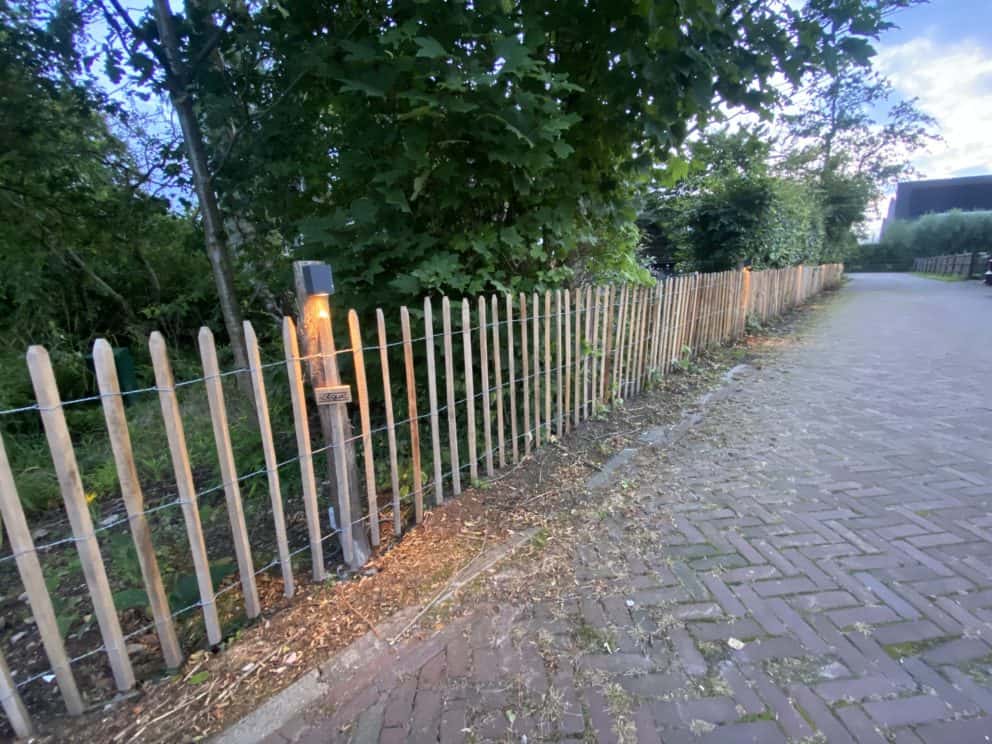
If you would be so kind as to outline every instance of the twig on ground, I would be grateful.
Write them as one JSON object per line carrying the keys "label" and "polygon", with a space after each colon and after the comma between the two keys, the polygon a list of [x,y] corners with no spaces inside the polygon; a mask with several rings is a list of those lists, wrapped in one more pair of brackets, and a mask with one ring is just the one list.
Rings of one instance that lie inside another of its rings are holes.
{"label": "twig on ground", "polygon": [[381,635],[373,623],[346,598],[342,595],[340,598],[345,607],[362,620],[370,629],[377,639],[383,640]]}

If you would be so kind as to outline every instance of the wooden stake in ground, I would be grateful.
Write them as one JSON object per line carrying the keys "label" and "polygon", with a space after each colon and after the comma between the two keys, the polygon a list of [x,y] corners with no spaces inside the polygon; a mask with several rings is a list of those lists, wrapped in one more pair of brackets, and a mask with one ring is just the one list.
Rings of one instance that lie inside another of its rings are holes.
{"label": "wooden stake in ground", "polygon": [[506,466],[504,404],[501,354],[500,341],[499,304],[497,295],[493,295],[491,299],[492,321],[492,336],[494,367],[494,377],[497,405],[497,437],[499,453],[499,467],[502,468]]}
{"label": "wooden stake in ground", "polygon": [[563,341],[562,290],[555,291],[556,323],[555,357],[556,375],[556,432],[560,439],[564,433],[563,425],[564,421],[563,400],[563,372],[562,345]]}
{"label": "wooden stake in ground", "polygon": [[0,437],[0,514],[10,542],[10,550],[14,557],[23,586],[50,665],[69,714],[75,716],[83,714],[84,706],[75,681],[54,610],[32,536],[23,511],[22,503],[19,497],[2,437]]}
{"label": "wooden stake in ground", "polygon": [[[238,566],[247,618],[255,618],[260,614],[261,608],[258,596],[252,556],[244,514],[237,471],[235,463],[226,406],[213,334],[209,328],[203,327],[199,333],[198,341],[218,460],[232,534],[232,541]],[[168,613],[168,603],[164,608]]]}
{"label": "wooden stake in ground", "polygon": [[449,297],[445,296],[442,300],[442,316],[447,412],[449,447],[451,466],[452,493],[457,497],[461,492],[460,467],[456,402],[454,388],[454,365],[452,345],[452,331],[450,305]]}
{"label": "wooden stake in ground", "polygon": [[435,356],[432,305],[429,298],[424,299],[424,314],[425,342],[427,358],[428,390],[432,441],[433,471],[435,494],[435,501],[437,505],[443,504],[443,481],[438,402]]}
{"label": "wooden stake in ground", "polygon": [[530,422],[530,376],[529,367],[528,344],[527,301],[525,296],[522,292],[519,296],[520,310],[522,365],[523,388],[524,444],[524,456],[530,455],[532,436]]}
{"label": "wooden stake in ground", "polygon": [[93,348],[94,367],[122,496],[128,515],[130,528],[146,592],[166,666],[175,669],[182,664],[183,656],[176,633],[167,597],[161,577],[149,526],[144,513],[144,499],[136,467],[112,348],[105,339],[96,339]]}
{"label": "wooden stake in ground", "polygon": [[349,335],[352,352],[356,393],[358,398],[361,433],[363,444],[363,461],[365,473],[365,483],[370,533],[372,545],[377,547],[380,541],[379,520],[371,430],[368,389],[364,358],[364,350],[357,312],[352,309],[348,314]]}
{"label": "wooden stake in ground", "polygon": [[16,737],[27,738],[33,734],[32,723],[14,682],[5,658],[2,652],[0,652],[0,702]]}
{"label": "wooden stake in ground", "polygon": [[462,302],[462,331],[464,368],[466,391],[467,439],[470,474],[471,483],[475,484],[478,480],[477,443],[476,434],[474,378],[471,325],[471,312],[469,302],[466,297]]}
{"label": "wooden stake in ground", "polygon": [[402,527],[401,520],[397,446],[390,375],[385,320],[383,311],[377,308],[376,313],[381,375],[383,384],[383,396],[386,419],[387,437],[390,467],[390,482],[392,494],[392,499],[394,534],[400,536]]}
{"label": "wooden stake in ground", "polygon": [[571,406],[572,394],[572,355],[571,336],[572,332],[571,307],[571,293],[569,289],[564,289],[564,351],[565,355],[564,364],[565,379],[564,384],[564,401],[563,422],[566,431],[570,431],[572,426]]}
{"label": "wooden stake in ground", "polygon": [[411,459],[411,466],[413,478],[413,494],[415,510],[415,520],[418,525],[423,519],[423,492],[420,438],[419,433],[416,381],[413,354],[409,312],[407,307],[403,306],[400,310],[404,357],[405,377],[407,392],[408,414],[410,425]]}
{"label": "wooden stake in ground", "polygon": [[513,296],[508,293],[505,297],[507,331],[509,390],[509,405],[511,425],[511,444],[514,465],[519,462],[519,454],[516,387],[515,358],[513,319]]}
{"label": "wooden stake in ground", "polygon": [[574,328],[575,332],[574,345],[574,352],[573,425],[577,427],[581,421],[582,395],[581,372],[582,348],[582,331],[581,320],[583,307],[582,302],[582,288],[575,288],[575,309]]}
{"label": "wooden stake in ground", "polygon": [[325,575],[323,549],[317,493],[306,401],[300,364],[300,353],[295,325],[291,318],[284,316],[282,331],[288,378],[294,417],[294,424],[301,475],[301,482],[311,556],[312,576],[314,582],[323,582]]}
{"label": "wooden stake in ground", "polygon": [[[344,410],[344,404],[317,405],[321,430],[327,461],[327,471],[333,485],[331,489],[331,502],[335,503],[341,547],[345,563],[354,569],[363,565],[370,554],[370,546],[364,529],[354,529],[352,515],[360,515],[363,510],[360,492],[357,486],[358,476],[351,422]],[[316,388],[340,385],[340,378],[329,295],[308,293],[304,274],[306,267],[322,262],[308,261],[293,261],[293,269],[299,321],[298,330],[303,357],[307,360],[311,387]]]}
{"label": "wooden stake in ground", "polygon": [[487,309],[485,297],[481,296],[478,299],[479,333],[480,384],[482,389],[483,432],[484,452],[487,476],[491,477],[494,471],[493,454],[493,444],[491,430],[491,406],[489,376],[489,357],[487,325]]}
{"label": "wooden stake in ground", "polygon": [[244,321],[243,328],[247,350],[260,437],[266,466],[266,472],[276,538],[281,573],[283,580],[285,597],[292,597],[295,592],[295,584],[288,542],[278,469],[278,461],[276,456],[258,340],[250,321]]}
{"label": "wooden stake in ground", "polygon": [[534,393],[533,406],[534,425],[533,430],[536,448],[541,446],[541,428],[542,424],[541,407],[541,353],[540,330],[540,308],[538,295],[535,291],[532,295],[532,321],[533,335],[532,339],[533,361],[533,389]]}
{"label": "wooden stake in ground", "polygon": [[552,326],[551,315],[551,296],[550,291],[545,291],[544,314],[544,372],[545,376],[544,387],[545,411],[544,422],[546,429],[546,438],[550,441],[552,434],[552,378],[551,355],[551,330]]}
{"label": "wooden stake in ground", "polygon": [[608,376],[608,360],[610,356],[615,315],[614,302],[614,287],[611,283],[605,289],[605,300],[603,316],[603,348],[600,362],[599,385],[598,398],[605,405],[608,394],[607,380]]}
{"label": "wooden stake in ground", "polygon": [[72,443],[48,353],[42,346],[30,346],[27,353],[28,368],[60,489],[72,529],[83,572],[116,684],[121,692],[134,687],[135,680],[100,551],[95,535]]}

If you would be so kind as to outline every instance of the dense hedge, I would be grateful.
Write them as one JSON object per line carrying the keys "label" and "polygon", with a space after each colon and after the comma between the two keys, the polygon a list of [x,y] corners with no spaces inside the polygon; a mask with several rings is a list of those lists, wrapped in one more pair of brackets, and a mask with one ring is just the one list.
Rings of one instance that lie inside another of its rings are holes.
{"label": "dense hedge", "polygon": [[882,238],[881,243],[894,249],[908,252],[913,257],[940,255],[988,250],[992,248],[992,211],[982,211],[964,212],[956,210],[947,213],[929,214],[912,222],[898,221],[889,226]]}

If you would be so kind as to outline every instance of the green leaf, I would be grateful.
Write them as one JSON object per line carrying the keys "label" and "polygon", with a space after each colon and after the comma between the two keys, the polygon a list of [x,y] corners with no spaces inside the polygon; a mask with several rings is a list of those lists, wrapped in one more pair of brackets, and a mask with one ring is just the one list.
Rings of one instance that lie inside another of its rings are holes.
{"label": "green leaf", "polygon": [[553,144],[552,148],[557,156],[562,159],[566,158],[574,152],[574,148],[570,145],[562,140],[558,140]]}
{"label": "green leaf", "polygon": [[194,674],[187,680],[188,684],[195,686],[203,683],[209,679],[210,675],[208,671],[201,671]]}
{"label": "green leaf", "polygon": [[430,176],[430,170],[423,172],[415,177],[414,181],[413,190],[410,199],[411,203],[416,200],[422,192]]}
{"label": "green leaf", "polygon": [[413,40],[419,47],[415,57],[422,58],[428,58],[432,59],[446,56],[446,52],[443,47],[435,38],[429,37],[417,37]]}
{"label": "green leaf", "polygon": [[385,91],[381,88],[367,82],[360,80],[342,78],[340,81],[342,84],[342,91],[364,93],[366,96],[376,98],[385,98]]}
{"label": "green leaf", "polygon": [[113,596],[115,607],[121,612],[130,609],[147,607],[149,604],[147,593],[142,589],[136,588],[129,588],[114,593]]}

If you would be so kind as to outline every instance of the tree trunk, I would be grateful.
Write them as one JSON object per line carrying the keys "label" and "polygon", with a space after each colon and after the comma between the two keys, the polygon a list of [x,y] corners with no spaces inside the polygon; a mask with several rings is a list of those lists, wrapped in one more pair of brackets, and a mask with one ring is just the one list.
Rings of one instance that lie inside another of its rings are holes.
{"label": "tree trunk", "polygon": [[193,106],[187,71],[181,58],[172,15],[167,0],[154,0],[156,23],[170,68],[166,73],[170,97],[180,123],[187,157],[193,176],[194,187],[203,220],[206,247],[217,289],[220,307],[233,352],[236,366],[240,368],[248,368],[248,362],[242,327],[242,317],[234,286],[232,264],[219,207],[213,188],[203,135]]}

